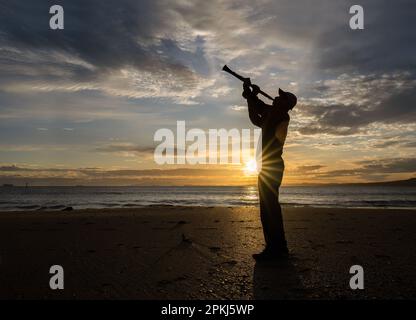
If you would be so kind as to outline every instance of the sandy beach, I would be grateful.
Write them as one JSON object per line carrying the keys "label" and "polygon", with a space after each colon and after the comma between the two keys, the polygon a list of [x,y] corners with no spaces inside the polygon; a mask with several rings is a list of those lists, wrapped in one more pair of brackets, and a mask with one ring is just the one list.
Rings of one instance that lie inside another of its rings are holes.
{"label": "sandy beach", "polygon": [[[284,220],[290,252],[289,260],[257,265],[250,255],[263,248],[263,237],[257,208],[251,207],[229,208],[178,207],[155,207],[135,209],[76,210],[65,212],[5,212],[0,214],[0,299],[302,299],[347,299],[416,298],[416,252],[413,247],[416,242],[416,210],[306,208],[284,207]],[[63,266],[65,274],[65,290],[51,290],[49,286],[49,267],[56,264]],[[365,289],[352,291],[349,286],[349,267],[360,264],[365,270]]]}

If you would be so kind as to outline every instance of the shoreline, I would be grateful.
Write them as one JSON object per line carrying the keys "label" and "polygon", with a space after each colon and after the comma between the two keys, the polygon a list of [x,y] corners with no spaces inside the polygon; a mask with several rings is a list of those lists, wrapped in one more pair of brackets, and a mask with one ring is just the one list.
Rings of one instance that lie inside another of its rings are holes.
{"label": "shoreline", "polygon": [[[153,207],[149,208],[101,209],[77,210],[65,212],[16,212],[0,215],[0,265],[1,299],[416,299],[416,254],[412,245],[416,242],[416,210],[307,208],[283,207],[283,214],[290,255],[288,260],[266,265],[255,263],[250,254],[260,251],[264,244],[258,209],[253,207]],[[65,290],[50,290],[49,285],[49,267],[61,264],[65,272]],[[349,268],[353,265],[361,265],[365,272],[365,290],[351,290]]]}
{"label": "shoreline", "polygon": [[[258,209],[258,205],[230,205],[226,206],[222,205],[214,205],[210,206],[204,205],[184,205],[156,204],[154,205],[128,206],[90,207],[80,208],[69,206],[59,205],[58,209],[41,208],[35,209],[25,209],[21,208],[8,210],[0,209],[0,214],[7,213],[35,213],[60,212],[69,211],[74,213],[81,211],[101,210],[105,211],[118,210],[151,209],[175,208],[179,209],[188,208],[230,209],[235,208]],[[416,213],[416,207],[403,207],[381,206],[363,206],[351,207],[341,206],[319,205],[281,204],[282,209],[288,208],[307,209],[324,209],[349,210],[380,210],[415,211]]]}

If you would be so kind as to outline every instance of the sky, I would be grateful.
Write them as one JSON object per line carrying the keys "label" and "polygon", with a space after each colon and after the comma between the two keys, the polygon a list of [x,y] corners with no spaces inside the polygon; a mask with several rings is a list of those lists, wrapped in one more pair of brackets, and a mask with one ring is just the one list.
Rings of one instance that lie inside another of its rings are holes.
{"label": "sky", "polygon": [[[297,94],[299,104],[293,109],[283,157],[286,165],[284,184],[291,185],[398,180],[415,177],[416,119],[416,3],[412,1],[367,0],[363,1],[255,0],[138,0],[0,1],[0,183],[48,185],[242,185],[255,183],[256,175],[245,165],[159,165],[154,162],[155,132],[162,128],[176,129],[176,121],[185,120],[187,128],[213,129],[256,128],[249,122],[245,100],[241,96],[241,82],[221,71],[224,63],[249,78],[274,97],[279,87]],[[365,30],[352,30],[349,26],[349,7],[359,3],[364,9]],[[64,30],[50,30],[49,7],[59,3],[64,9]]]}

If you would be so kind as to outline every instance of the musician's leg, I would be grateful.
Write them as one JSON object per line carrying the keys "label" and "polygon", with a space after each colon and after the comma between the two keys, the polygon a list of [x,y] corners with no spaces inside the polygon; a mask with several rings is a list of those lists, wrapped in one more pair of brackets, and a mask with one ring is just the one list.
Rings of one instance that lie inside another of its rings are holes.
{"label": "musician's leg", "polygon": [[[260,212],[266,246],[266,253],[276,254],[287,253],[287,247],[284,230],[281,207],[279,201],[279,189],[283,174],[283,169],[279,169],[272,172],[268,171],[267,172],[263,171],[260,173],[258,182],[260,203]],[[254,257],[257,259],[258,255]]]}

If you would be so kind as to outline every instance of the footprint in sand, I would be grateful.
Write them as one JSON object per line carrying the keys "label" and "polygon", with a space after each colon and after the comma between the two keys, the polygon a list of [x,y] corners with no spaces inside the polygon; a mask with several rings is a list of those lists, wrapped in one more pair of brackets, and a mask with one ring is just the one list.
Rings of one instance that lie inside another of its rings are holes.
{"label": "footprint in sand", "polygon": [[162,280],[161,280],[157,282],[157,286],[165,286],[170,284],[172,282],[169,280],[164,279]]}
{"label": "footprint in sand", "polygon": [[354,242],[350,240],[339,240],[335,242],[338,244],[354,244]]}
{"label": "footprint in sand", "polygon": [[223,262],[220,264],[225,265],[233,266],[236,265],[238,262],[236,260],[228,260]]}
{"label": "footprint in sand", "polygon": [[391,260],[392,258],[391,256],[383,254],[375,254],[374,256],[379,259],[387,260]]}

